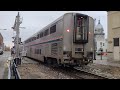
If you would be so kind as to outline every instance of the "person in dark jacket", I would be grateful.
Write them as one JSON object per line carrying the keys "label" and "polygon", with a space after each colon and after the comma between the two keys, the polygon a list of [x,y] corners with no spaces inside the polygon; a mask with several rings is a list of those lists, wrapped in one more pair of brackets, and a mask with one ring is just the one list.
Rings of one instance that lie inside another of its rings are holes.
{"label": "person in dark jacket", "polygon": [[11,55],[15,54],[15,48],[14,45],[11,49]]}

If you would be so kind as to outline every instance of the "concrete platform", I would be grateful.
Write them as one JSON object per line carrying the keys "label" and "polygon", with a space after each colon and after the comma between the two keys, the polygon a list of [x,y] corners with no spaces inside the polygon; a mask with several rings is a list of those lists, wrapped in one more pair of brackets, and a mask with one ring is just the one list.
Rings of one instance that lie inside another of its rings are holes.
{"label": "concrete platform", "polygon": [[24,57],[22,59],[22,64],[26,63],[29,64],[34,64],[38,63],[38,62],[28,58]]}
{"label": "concrete platform", "polygon": [[107,65],[115,67],[120,67],[120,61],[116,61],[112,60],[114,61],[102,60],[94,60],[93,63],[98,64]]}

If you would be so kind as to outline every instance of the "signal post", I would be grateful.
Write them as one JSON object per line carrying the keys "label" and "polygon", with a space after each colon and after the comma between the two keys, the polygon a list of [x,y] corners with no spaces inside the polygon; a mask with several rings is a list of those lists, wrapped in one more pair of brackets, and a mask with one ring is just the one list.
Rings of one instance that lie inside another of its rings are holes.
{"label": "signal post", "polygon": [[15,52],[14,63],[17,65],[21,65],[21,61],[20,50],[20,45],[21,41],[19,35],[20,37],[20,29],[19,31],[20,25],[22,22],[20,19],[19,11],[17,17],[16,15],[14,26],[11,28],[16,32],[16,36],[14,38],[14,42],[13,40],[15,48]]}

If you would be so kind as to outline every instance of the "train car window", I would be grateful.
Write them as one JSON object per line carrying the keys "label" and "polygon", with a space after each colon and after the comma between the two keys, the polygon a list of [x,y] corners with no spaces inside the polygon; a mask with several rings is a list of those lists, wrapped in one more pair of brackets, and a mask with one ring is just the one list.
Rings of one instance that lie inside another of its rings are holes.
{"label": "train car window", "polygon": [[40,32],[38,35],[38,38],[40,38]]}
{"label": "train car window", "polygon": [[57,46],[57,43],[53,43],[52,46]]}
{"label": "train car window", "polygon": [[36,37],[34,37],[34,40],[36,40]]}
{"label": "train car window", "polygon": [[38,40],[40,36],[40,35],[38,33],[37,38]]}
{"label": "train car window", "polygon": [[34,41],[34,37],[33,36],[32,41]]}
{"label": "train car window", "polygon": [[30,38],[29,41],[30,43]]}
{"label": "train car window", "polygon": [[37,53],[37,48],[36,50],[36,55]]}
{"label": "train car window", "polygon": [[50,28],[50,34],[54,33],[55,31],[56,33],[56,25],[55,25],[51,27]]}
{"label": "train car window", "polygon": [[44,36],[47,36],[49,33],[49,29],[48,29],[44,31]]}
{"label": "train car window", "polygon": [[39,37],[39,33],[37,36],[37,40]]}
{"label": "train car window", "polygon": [[43,36],[43,32],[40,33],[40,38],[44,37]]}
{"label": "train car window", "polygon": [[37,48],[36,50],[36,55],[37,53]]}
{"label": "train car window", "polygon": [[57,55],[58,45],[57,43],[52,43],[51,46],[51,54],[53,55]]}
{"label": "train car window", "polygon": [[41,37],[41,32],[40,34],[40,39]]}
{"label": "train car window", "polygon": [[44,36],[43,33],[43,31],[41,35],[43,37]]}
{"label": "train car window", "polygon": [[41,49],[39,49],[39,54],[41,54]]}
{"label": "train car window", "polygon": [[39,49],[37,49],[37,54],[39,54]]}
{"label": "train car window", "polygon": [[36,48],[35,50],[35,55],[36,53]]}

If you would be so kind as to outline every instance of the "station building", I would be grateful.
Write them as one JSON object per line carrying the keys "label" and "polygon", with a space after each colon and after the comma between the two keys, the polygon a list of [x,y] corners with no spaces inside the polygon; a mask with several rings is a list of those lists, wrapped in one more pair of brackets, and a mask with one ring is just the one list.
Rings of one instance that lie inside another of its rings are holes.
{"label": "station building", "polygon": [[95,28],[95,34],[94,32],[95,38],[95,47],[96,53],[102,52],[101,51],[102,48],[103,52],[107,52],[107,39],[105,39],[105,35],[103,27],[100,22],[100,21],[99,19],[98,23]]}
{"label": "station building", "polygon": [[108,58],[109,62],[111,60],[117,61],[120,61],[120,11],[107,11],[108,26]]}

